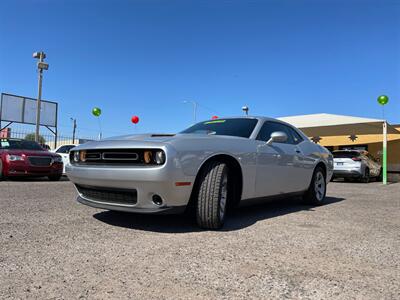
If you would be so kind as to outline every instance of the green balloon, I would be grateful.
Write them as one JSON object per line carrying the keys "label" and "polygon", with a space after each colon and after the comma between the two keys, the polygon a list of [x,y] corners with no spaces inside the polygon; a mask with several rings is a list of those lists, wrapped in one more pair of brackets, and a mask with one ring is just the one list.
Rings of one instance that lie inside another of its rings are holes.
{"label": "green balloon", "polygon": [[101,109],[97,107],[95,107],[94,109],[93,107],[92,113],[94,116],[99,117],[101,114]]}
{"label": "green balloon", "polygon": [[385,105],[387,104],[389,100],[388,96],[384,95],[380,95],[382,96],[379,96],[377,100],[380,105]]}

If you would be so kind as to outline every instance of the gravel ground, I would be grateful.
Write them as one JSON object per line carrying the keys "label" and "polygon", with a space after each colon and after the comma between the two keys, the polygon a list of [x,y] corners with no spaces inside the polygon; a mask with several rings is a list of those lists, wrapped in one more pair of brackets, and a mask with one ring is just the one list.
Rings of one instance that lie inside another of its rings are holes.
{"label": "gravel ground", "polygon": [[400,299],[400,183],[383,186],[378,183],[363,184],[353,183],[330,183],[328,190],[328,203],[320,207],[305,206],[295,200],[288,200],[240,209],[232,212],[223,231],[200,231],[187,219],[181,216],[146,216],[103,211],[87,207],[75,202],[75,191],[70,181],[49,182],[40,181],[0,181],[0,299],[30,298],[45,299],[115,299],[124,298],[147,299],[263,298],[360,299]]}

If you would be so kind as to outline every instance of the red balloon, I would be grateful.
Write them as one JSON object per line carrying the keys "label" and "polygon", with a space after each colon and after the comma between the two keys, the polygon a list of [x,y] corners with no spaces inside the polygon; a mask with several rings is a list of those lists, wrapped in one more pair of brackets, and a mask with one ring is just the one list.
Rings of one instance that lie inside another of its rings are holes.
{"label": "red balloon", "polygon": [[139,117],[137,116],[132,116],[131,121],[133,122],[131,123],[137,124],[139,121]]}
{"label": "red balloon", "polygon": [[218,119],[218,116],[214,116],[216,115],[212,116],[213,121],[214,119]]}

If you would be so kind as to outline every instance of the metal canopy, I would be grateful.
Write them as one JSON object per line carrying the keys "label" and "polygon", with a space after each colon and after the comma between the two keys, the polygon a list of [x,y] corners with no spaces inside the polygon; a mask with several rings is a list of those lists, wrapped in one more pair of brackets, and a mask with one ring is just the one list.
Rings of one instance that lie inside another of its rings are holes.
{"label": "metal canopy", "polygon": [[[342,136],[355,134],[356,135],[372,134],[381,135],[382,133],[382,125],[385,120],[365,118],[322,113],[324,114],[315,114],[296,116],[282,117],[277,119],[293,125],[302,130],[306,135],[311,137],[318,136]],[[387,129],[387,134],[400,134],[400,131],[396,130],[396,128],[388,124]]]}

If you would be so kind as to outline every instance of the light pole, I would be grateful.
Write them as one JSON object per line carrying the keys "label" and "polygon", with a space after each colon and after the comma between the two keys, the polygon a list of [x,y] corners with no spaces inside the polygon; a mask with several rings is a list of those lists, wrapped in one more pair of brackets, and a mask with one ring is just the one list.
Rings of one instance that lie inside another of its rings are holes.
{"label": "light pole", "polygon": [[383,124],[383,135],[382,156],[382,182],[385,186],[387,183],[387,122],[385,118],[384,109],[384,105],[388,104],[389,98],[385,95],[380,95],[377,100],[380,105],[382,106]]}
{"label": "light pole", "polygon": [[77,125],[76,122],[76,118],[70,118],[73,123],[73,131],[72,144],[75,144],[75,134]]}
{"label": "light pole", "polygon": [[190,100],[184,100],[183,103],[192,103],[193,107],[193,113],[194,123],[196,123],[197,115],[197,109],[198,103],[196,101]]}
{"label": "light pole", "polygon": [[244,111],[246,115],[247,116],[248,116],[249,108],[248,106],[243,106],[242,109],[242,111]]}
{"label": "light pole", "polygon": [[49,65],[43,61],[46,57],[45,53],[41,51],[42,52],[37,52],[33,53],[33,58],[39,59],[38,60],[37,64],[38,72],[38,92],[37,105],[36,120],[35,141],[39,143],[40,116],[41,104],[42,84],[43,70],[48,70]]}

